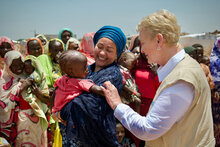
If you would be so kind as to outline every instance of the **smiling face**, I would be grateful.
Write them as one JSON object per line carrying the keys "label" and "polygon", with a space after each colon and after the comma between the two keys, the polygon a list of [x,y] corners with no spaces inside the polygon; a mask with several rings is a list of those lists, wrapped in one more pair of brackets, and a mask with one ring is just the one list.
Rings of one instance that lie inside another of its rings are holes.
{"label": "smiling face", "polygon": [[61,36],[61,39],[65,45],[70,38],[71,36],[72,38],[72,36],[71,32],[67,31],[64,31]]}
{"label": "smiling face", "polygon": [[116,60],[117,56],[117,49],[115,43],[111,40],[107,38],[101,38],[97,43],[94,50],[94,55],[96,67],[96,71],[97,71],[111,64]]}
{"label": "smiling face", "polygon": [[9,67],[12,72],[13,73],[17,75],[20,75],[23,71],[24,67],[24,63],[22,62],[21,58],[17,58],[19,59],[14,59],[11,64],[10,67]]}
{"label": "smiling face", "polygon": [[43,50],[40,44],[37,40],[30,40],[27,44],[27,49],[29,54],[34,56],[37,57],[43,54],[42,53]]}
{"label": "smiling face", "polygon": [[125,130],[123,126],[119,123],[116,125],[116,129],[118,141],[120,144],[122,142],[125,136]]}
{"label": "smiling face", "polygon": [[0,55],[3,59],[4,57],[4,56],[7,52],[12,50],[12,49],[11,45],[7,42],[3,42],[0,46]]}
{"label": "smiling face", "polygon": [[148,59],[148,63],[150,64],[152,63],[156,63],[160,64],[160,59],[161,49],[157,49],[158,45],[158,41],[157,37],[155,37],[152,39],[151,33],[149,31],[143,30],[139,32],[141,33],[140,34],[139,37],[140,35],[141,47],[141,52],[145,54],[146,58]]}

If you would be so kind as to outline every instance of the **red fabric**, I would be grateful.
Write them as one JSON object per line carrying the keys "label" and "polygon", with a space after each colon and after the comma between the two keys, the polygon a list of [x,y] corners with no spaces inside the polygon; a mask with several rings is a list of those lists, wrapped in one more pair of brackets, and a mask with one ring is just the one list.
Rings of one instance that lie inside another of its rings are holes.
{"label": "red fabric", "polygon": [[87,60],[87,65],[90,65],[94,63],[95,61],[93,56],[91,56],[88,54],[81,52],[86,56]]}
{"label": "red fabric", "polygon": [[29,104],[29,103],[24,100],[22,96],[20,96],[19,102],[19,106],[20,110],[23,110],[32,109]]}
{"label": "red fabric", "polygon": [[156,93],[157,89],[159,85],[158,76],[154,76],[153,72],[151,71],[150,66],[143,58],[139,59],[136,65],[136,66],[133,71],[135,79],[136,84],[138,87],[139,93],[140,93],[142,97],[141,98],[141,109],[140,113],[142,116],[146,116],[147,113],[150,105]]}
{"label": "red fabric", "polygon": [[66,75],[64,75],[55,82],[54,87],[58,87],[55,94],[54,108],[53,106],[52,111],[54,113],[57,111],[61,110],[65,105],[66,104],[76,97],[76,96],[80,95],[83,91],[89,91],[89,90],[94,84],[91,80],[85,79],[80,79],[70,78]]}
{"label": "red fabric", "polygon": [[130,80],[131,78],[130,72],[126,71],[121,68],[120,67],[120,71],[122,75],[123,81],[123,86],[129,78]]}
{"label": "red fabric", "polygon": [[[134,75],[136,84],[140,93],[142,97],[141,98],[140,115],[145,116],[146,116],[147,113],[155,95],[157,90],[159,86],[159,83],[158,76],[155,76],[152,71],[151,72],[150,66],[144,59],[140,58],[137,62],[136,66],[135,67],[132,71],[132,72]],[[138,145],[139,147],[140,140],[130,133],[130,135],[134,141],[137,147]],[[131,104],[131,107],[134,108],[135,104]]]}

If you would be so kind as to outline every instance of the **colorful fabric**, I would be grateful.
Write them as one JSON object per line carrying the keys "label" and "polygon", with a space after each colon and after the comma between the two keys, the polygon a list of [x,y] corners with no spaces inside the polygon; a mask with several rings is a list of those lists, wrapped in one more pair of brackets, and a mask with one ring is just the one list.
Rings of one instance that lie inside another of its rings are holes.
{"label": "colorful fabric", "polygon": [[[62,42],[62,35],[64,31],[67,31],[71,33],[71,37],[73,37],[74,34],[73,33],[69,28],[64,28],[60,30],[58,34],[58,40],[59,38]],[[66,50],[66,44],[64,44],[64,50]]]}
{"label": "colorful fabric", "polygon": [[66,45],[66,49],[68,49],[69,43],[72,42],[75,44],[77,44],[79,48],[81,48],[80,45],[79,39],[78,41],[76,38],[70,37],[71,38],[67,41]]}
{"label": "colorful fabric", "polygon": [[5,55],[6,59],[6,63],[5,70],[0,70],[0,118],[0,136],[5,138],[12,146],[15,146],[16,141],[15,141],[17,134],[17,128],[16,124],[18,120],[19,104],[18,106],[19,98],[18,93],[20,84],[18,81],[19,76],[13,77],[14,74],[10,71],[10,66],[13,60],[18,58],[21,57],[22,59],[22,55],[17,51],[10,51]]}
{"label": "colorful fabric", "polygon": [[39,61],[45,74],[46,74],[46,78],[47,84],[49,88],[53,87],[54,83],[54,81],[52,75],[52,71],[53,69],[51,60],[49,56],[47,55],[41,55],[36,58],[39,60]]}
{"label": "colorful fabric", "polygon": [[[0,37],[0,45],[4,42],[6,42],[10,44],[13,51],[14,49],[15,51],[15,46],[13,42],[10,38],[3,36],[4,37]],[[4,68],[4,60],[0,55],[0,70]]]}
{"label": "colorful fabric", "polygon": [[46,76],[47,83],[49,88],[53,88],[53,86],[56,80],[62,76],[61,71],[58,63],[53,62],[53,59],[50,58],[51,53],[49,51],[50,51],[49,44],[50,42],[55,40],[60,42],[60,44],[61,42],[64,49],[64,45],[63,42],[59,39],[55,38],[53,39],[52,39],[48,42],[48,55],[41,55],[37,57],[41,64],[44,72],[45,72]]}
{"label": "colorful fabric", "polygon": [[[218,37],[215,42],[214,45],[213,49],[210,56],[210,68],[211,74],[213,78],[215,84],[214,88],[214,92],[218,93],[219,96],[220,94],[220,37]],[[216,140],[216,146],[219,146],[220,144],[220,118],[219,114],[220,110],[220,104],[219,97],[218,95],[218,99],[217,96],[212,98],[212,108],[213,114],[214,128],[214,132]]]}
{"label": "colorful fabric", "polygon": [[42,43],[42,45],[44,49],[44,54],[47,54],[48,52],[48,41],[45,35],[40,34],[35,37],[38,38],[41,40],[41,38],[46,41],[46,44],[44,46]]}
{"label": "colorful fabric", "polygon": [[[46,117],[45,114],[48,110],[48,109],[47,105],[41,102],[31,91],[31,87],[30,86],[27,90],[22,92],[22,97],[23,97],[25,101],[27,101],[33,110],[36,116],[38,116],[40,119],[41,125],[44,131],[45,130],[46,130],[48,126],[48,122]],[[25,57],[25,61],[27,60],[31,60],[32,65],[35,69],[33,73],[28,77],[32,79],[33,79],[34,84],[38,87],[39,87],[41,91],[44,95],[49,96],[49,92],[48,87],[46,81],[46,76],[43,71],[40,63],[37,58],[31,55],[29,55]]]}
{"label": "colorful fabric", "polygon": [[[125,85],[130,88],[134,90],[136,92],[138,91],[137,86],[134,79],[131,75],[131,74],[128,70],[128,69],[122,66],[118,66],[120,67],[121,74],[122,72],[123,81],[123,85]],[[138,98],[136,95],[132,94],[130,99],[126,98],[121,96],[121,98],[122,102],[126,104],[130,104],[131,102],[135,102],[135,99],[139,99]]]}
{"label": "colorful fabric", "polygon": [[218,90],[219,94],[220,94],[220,37],[218,37],[215,42],[214,45],[213,49],[210,56],[210,68],[211,74],[213,78],[214,82],[216,86],[215,86],[216,88],[214,89]]}
{"label": "colorful fabric", "polygon": [[[82,144],[82,146],[119,146],[118,141],[116,135],[116,124],[114,114],[113,116],[114,111],[110,107],[106,101],[105,97],[92,93],[84,92],[82,94],[75,98],[70,102],[66,105],[65,105],[61,111],[61,118],[67,121],[66,132],[67,138],[71,140],[72,139],[79,140]],[[89,65],[89,73],[87,78],[93,80],[94,83],[99,86],[103,86],[104,81],[110,81],[117,89],[120,92],[122,88],[122,77],[119,68],[116,63],[113,63],[97,72],[94,72],[95,64]],[[95,130],[95,135],[93,134]]]}
{"label": "colorful fabric", "polygon": [[104,37],[107,38],[111,39],[115,44],[117,48],[117,57],[121,56],[120,55],[124,50],[126,43],[126,38],[124,34],[120,28],[112,26],[105,26],[103,27],[96,32],[93,39],[94,43],[94,45],[96,45],[99,39]]}
{"label": "colorful fabric", "polygon": [[87,58],[87,65],[91,65],[91,64],[95,63],[94,56],[94,47],[93,38],[95,33],[94,32],[92,33],[86,33],[83,37],[81,41],[81,48],[80,52],[82,52]]}
{"label": "colorful fabric", "polygon": [[52,68],[53,66],[52,74],[53,82],[55,83],[56,80],[62,76],[62,71],[61,73],[60,67],[58,63],[52,62]]}
{"label": "colorful fabric", "polygon": [[[0,135],[7,139],[8,142],[10,142],[11,146],[20,146],[24,145],[41,146],[46,146],[47,144],[46,140],[47,140],[46,132],[42,129],[39,119],[34,113],[32,109],[28,109],[31,107],[29,107],[25,110],[21,110],[21,102],[22,96],[20,96],[19,91],[21,84],[18,79],[19,77],[24,78],[24,76],[17,75],[14,77],[9,73],[13,72],[6,72],[10,70],[10,68],[9,68],[13,60],[23,56],[19,52],[15,51],[10,51],[5,55],[6,61],[6,69],[8,69],[9,70],[4,70],[2,74],[0,79],[0,83],[4,83],[0,85],[0,105],[1,103],[0,112],[0,118],[1,116],[0,123]],[[6,85],[7,89],[3,86]]]}
{"label": "colorful fabric", "polygon": [[0,44],[1,46],[3,42],[7,42],[8,43],[11,45],[12,50],[15,50],[15,46],[13,42],[10,38],[3,36],[4,37],[0,37]]}
{"label": "colorful fabric", "polygon": [[29,41],[36,40],[40,45],[42,49],[42,53],[40,54],[44,54],[44,47],[43,47],[40,39],[35,37],[31,38],[30,37],[27,41],[26,46],[25,45],[27,55],[29,55],[28,48],[27,44],[28,44]]}
{"label": "colorful fabric", "polygon": [[93,40],[95,33],[93,32],[91,33],[86,33],[83,37],[81,41],[81,49],[80,51],[86,54],[88,54],[92,57],[94,58],[94,45]]}
{"label": "colorful fabric", "polygon": [[22,76],[24,75],[15,75],[15,74],[11,72],[10,68],[9,68],[12,63],[13,60],[16,59],[21,58],[22,62],[24,60],[23,57],[20,52],[19,52],[15,50],[11,51],[10,51],[5,54],[5,66],[3,70],[3,75],[9,74],[9,75],[13,77],[17,77],[17,78]]}
{"label": "colorful fabric", "polygon": [[141,100],[140,115],[145,116],[146,116],[147,113],[153,99],[156,93],[157,89],[159,86],[158,76],[155,76],[150,68],[150,64],[144,59],[140,56],[140,58],[137,62],[136,66],[135,67],[132,71],[133,75],[134,73],[135,81],[136,82],[140,95],[141,93]]}
{"label": "colorful fabric", "polygon": [[65,105],[77,96],[78,96],[84,91],[90,92],[89,91],[89,90],[94,84],[91,80],[85,79],[80,79],[70,78],[66,75],[64,75],[55,82],[54,87],[57,88],[55,93],[56,93],[55,97],[54,106],[52,109],[52,112],[55,113],[56,111],[60,111]]}

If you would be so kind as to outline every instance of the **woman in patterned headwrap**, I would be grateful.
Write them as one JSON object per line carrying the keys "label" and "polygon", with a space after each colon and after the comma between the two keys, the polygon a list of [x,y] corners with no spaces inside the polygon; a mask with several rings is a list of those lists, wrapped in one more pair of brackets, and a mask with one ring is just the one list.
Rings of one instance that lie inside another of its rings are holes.
{"label": "woman in patterned headwrap", "polygon": [[4,56],[7,52],[15,49],[15,48],[14,44],[10,38],[3,36],[4,37],[0,37],[0,69],[3,69],[4,65],[4,59],[3,61]]}
{"label": "woman in patterned headwrap", "polygon": [[73,32],[68,28],[64,28],[60,30],[58,35],[58,39],[62,40],[64,44],[64,50],[66,50],[66,46],[67,42],[70,38],[71,37],[73,37]]}
{"label": "woman in patterned headwrap", "polygon": [[[22,93],[25,89],[29,87],[31,82],[27,79],[25,79],[25,75],[23,74],[24,64],[23,58],[20,52],[16,51],[11,51],[5,54],[5,66],[4,70],[0,74],[0,120],[0,136],[2,136],[8,140],[12,146],[47,146],[47,135],[45,130],[47,126],[43,127],[38,115],[34,111],[30,105],[23,99]],[[22,77],[22,83],[18,81]],[[29,92],[32,93],[32,91]]]}
{"label": "woman in patterned headwrap", "polygon": [[[108,105],[104,97],[92,93],[84,92],[66,105],[62,109],[60,114],[62,119],[67,121],[66,131],[68,140],[67,142],[77,142],[76,146],[114,146],[119,146],[116,135],[116,125],[115,118],[113,115],[113,111]],[[126,39],[124,34],[121,29],[113,26],[104,26],[95,33],[93,41],[95,45],[94,53],[95,63],[89,66],[89,73],[87,78],[93,80],[96,85],[101,86],[104,82],[109,80],[116,86],[119,91],[121,91],[122,85],[122,76],[120,72],[119,68],[115,61],[120,55],[123,51],[126,43]]]}
{"label": "woman in patterned headwrap", "polygon": [[218,37],[215,42],[214,45],[213,49],[210,56],[210,70],[215,84],[214,89],[214,93],[216,93],[212,96],[214,97],[212,100],[213,117],[214,123],[214,130],[216,141],[216,145],[219,146],[220,144],[220,118],[219,114],[220,110],[220,37]]}

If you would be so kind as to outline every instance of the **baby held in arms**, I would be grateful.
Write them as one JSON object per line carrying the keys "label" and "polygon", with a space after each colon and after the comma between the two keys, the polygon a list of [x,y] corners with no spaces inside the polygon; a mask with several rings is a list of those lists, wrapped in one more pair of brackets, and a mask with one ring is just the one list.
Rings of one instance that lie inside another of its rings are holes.
{"label": "baby held in arms", "polygon": [[59,62],[60,68],[63,74],[63,76],[61,77],[55,82],[54,87],[56,88],[52,98],[54,106],[52,108],[52,113],[53,118],[57,121],[59,120],[63,121],[62,120],[59,116],[59,112],[65,105],[76,97],[80,95],[83,91],[91,92],[105,96],[99,86],[95,85],[92,80],[86,79],[85,79],[88,73],[87,62],[87,58],[81,53],[77,51],[73,50],[68,50],[64,52],[63,52],[59,58]]}

